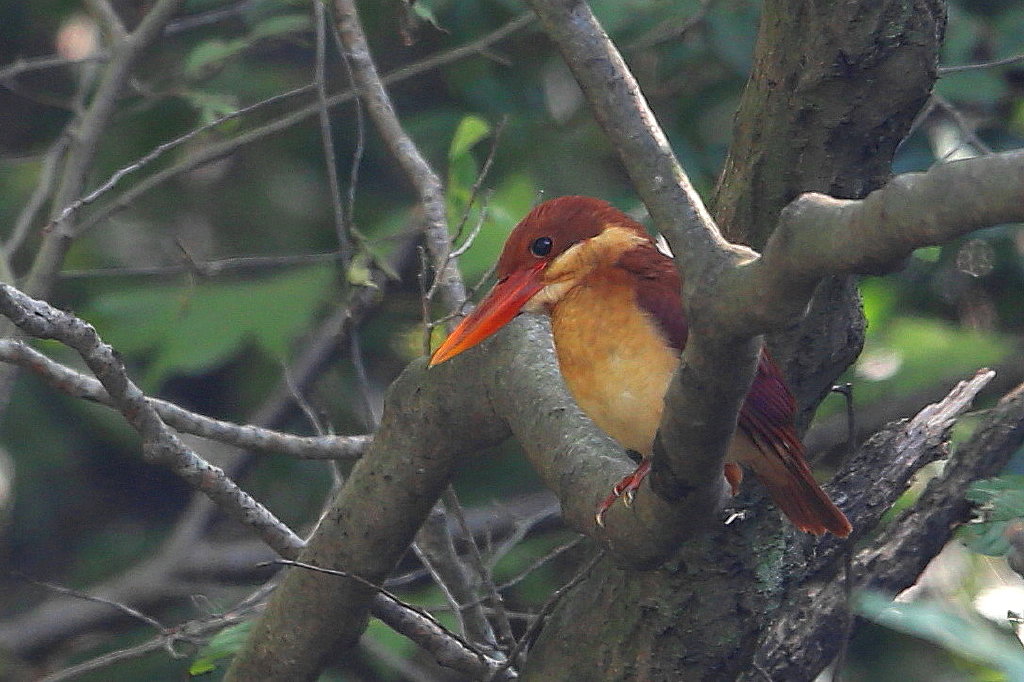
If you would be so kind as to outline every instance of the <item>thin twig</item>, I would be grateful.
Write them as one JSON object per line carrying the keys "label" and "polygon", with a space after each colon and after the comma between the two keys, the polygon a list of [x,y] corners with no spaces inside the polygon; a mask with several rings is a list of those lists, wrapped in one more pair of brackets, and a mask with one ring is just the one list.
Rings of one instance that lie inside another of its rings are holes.
{"label": "thin twig", "polygon": [[574,539],[555,548],[529,565],[513,577],[499,585],[498,589],[502,591],[508,590],[518,584],[532,573],[562,554],[574,548],[584,540],[586,536],[580,535]]}
{"label": "thin twig", "polygon": [[318,0],[313,2],[316,43],[315,78],[319,107],[319,125],[329,185],[330,200],[333,211],[336,237],[342,257],[342,264],[346,268],[351,257],[351,247],[347,227],[345,214],[341,201],[341,191],[329,111],[326,78],[326,35],[328,18],[324,3]]}
{"label": "thin twig", "polygon": [[74,316],[54,308],[45,302],[33,299],[11,286],[0,284],[0,312],[31,337],[58,340],[76,351],[103,385],[115,406],[143,439],[142,453],[147,460],[168,467],[196,489],[202,491],[228,515],[257,531],[262,539],[282,556],[295,556],[306,543],[267,509],[241,489],[219,468],[212,465],[182,443],[168,427],[142,392],[128,376],[122,360],[99,336],[93,327]]}
{"label": "thin twig", "polygon": [[[509,654],[508,659],[495,674],[516,663],[525,648],[538,634],[546,619],[565,595],[572,589],[583,581],[600,560],[604,558],[606,552],[602,549],[597,551],[593,557],[582,566],[572,579],[552,593],[543,605],[537,614],[537,618],[518,641],[515,648]],[[492,680],[497,678],[492,676]]]}
{"label": "thin twig", "polygon": [[353,0],[334,0],[338,32],[351,66],[355,85],[371,119],[388,149],[414,187],[423,213],[425,241],[435,273],[435,277],[442,281],[441,290],[445,307],[451,310],[460,306],[465,300],[465,287],[458,269],[446,260],[450,247],[444,192],[441,181],[402,126],[372,58]]}
{"label": "thin twig", "polygon": [[[937,106],[943,109],[951,118],[967,139],[967,141],[983,154],[990,155],[993,151],[977,134],[973,127],[969,124],[957,107],[937,93],[933,92],[931,98]],[[949,154],[955,153],[959,149],[952,149]],[[940,163],[946,159],[939,159]]]}
{"label": "thin twig", "polygon": [[238,604],[229,612],[211,617],[186,622],[164,631],[158,636],[148,641],[135,646],[111,652],[64,669],[42,678],[39,682],[61,682],[126,661],[133,660],[160,651],[165,651],[175,657],[180,657],[173,647],[180,642],[198,645],[207,641],[215,634],[231,626],[242,622],[250,618],[252,613],[262,607],[262,600],[266,595],[266,590],[261,588],[254,593],[261,596],[257,600],[251,595]]}
{"label": "thin twig", "polygon": [[[248,424],[241,425],[200,415],[158,398],[147,398],[148,402],[164,422],[177,430],[235,446],[265,452],[285,454],[308,459],[357,459],[371,443],[372,436],[324,436],[302,437]],[[53,360],[21,341],[0,340],[0,361],[17,364],[30,370],[44,379],[52,386],[69,395],[114,407],[114,402],[98,380],[75,371]]]}
{"label": "thin twig", "polygon": [[[183,0],[156,0],[134,30],[119,41],[86,109],[72,124],[75,134],[71,137],[67,156],[53,202],[54,216],[81,194],[98,151],[101,137],[107,130],[124,87],[140,57],[160,36],[163,28],[183,4]],[[50,292],[56,275],[76,235],[76,227],[67,220],[60,220],[47,232],[24,283],[25,290],[36,296],[46,296]]]}
{"label": "thin twig", "polygon": [[[441,592],[453,615],[456,620],[459,634],[463,637],[467,637],[466,618],[459,600],[454,595],[450,584],[457,581],[448,581],[442,573],[441,562],[435,560],[435,552],[430,549],[430,545],[424,542],[425,533],[429,533],[432,529],[436,529],[440,526],[436,521],[432,521],[433,513],[426,521],[417,537],[421,539],[411,543],[411,549],[431,577],[433,582]],[[487,641],[481,631],[472,637],[478,641]],[[442,517],[441,524],[446,523]],[[454,572],[449,569],[448,573]]]}
{"label": "thin twig", "polygon": [[[365,117],[362,102],[356,97],[354,100],[355,124],[354,148],[350,165],[345,211],[346,227],[349,234],[358,236],[355,223],[355,199],[359,181],[359,172],[365,151],[366,135]],[[352,66],[338,32],[332,23],[331,34],[345,71],[349,85],[355,92],[355,83],[353,75]]]}
{"label": "thin twig", "polygon": [[[290,113],[276,120],[253,129],[224,142],[207,146],[183,161],[152,175],[121,194],[117,199],[83,220],[79,227],[79,232],[84,232],[123,209],[134,204],[140,196],[182,174],[232,154],[242,147],[283,131],[317,115],[320,110],[319,104],[312,104]],[[445,65],[479,53],[488,46],[502,40],[531,23],[535,18],[528,13],[512,20],[492,33],[466,45],[443,52],[405,67],[398,69],[383,77],[382,82],[389,85],[409,79]],[[329,97],[328,104],[332,107],[353,100],[356,95],[350,90]],[[315,85],[303,86],[311,91]]]}
{"label": "thin twig", "polygon": [[19,573],[12,574],[32,584],[39,586],[56,593],[109,606],[127,615],[152,627],[162,634],[166,634],[168,630],[164,625],[155,619],[124,603],[89,594],[70,588],[44,581],[37,580]]}
{"label": "thin twig", "polygon": [[[32,193],[19,215],[10,237],[4,247],[4,260],[13,257],[25,240],[30,231],[32,224],[46,200],[52,194],[57,169],[68,147],[69,137],[66,130],[57,139],[46,153],[43,159],[40,173]],[[5,281],[14,283],[13,277]]]}
{"label": "thin twig", "polygon": [[673,19],[657,25],[631,43],[623,47],[623,52],[637,52],[654,46],[669,40],[679,41],[694,28],[703,22],[712,6],[714,0],[701,0],[700,6],[696,12],[689,17]]}
{"label": "thin twig", "polygon": [[[399,608],[403,613],[430,624],[450,642],[456,644],[467,652],[471,652],[473,657],[484,666],[488,674],[488,679],[505,679],[499,676],[508,667],[503,661],[499,661],[481,652],[470,643],[446,628],[424,609],[408,603],[384,588],[360,576],[345,571],[325,568],[294,560],[281,559],[268,563],[294,567],[335,576],[351,579],[375,591],[378,595]],[[412,629],[404,630],[399,632],[407,633]],[[410,634],[410,638],[416,639]]]}
{"label": "thin twig", "polygon": [[123,39],[127,34],[126,28],[120,17],[115,9],[108,0],[85,0],[85,5],[99,22],[111,41],[115,43]]}
{"label": "thin twig", "polygon": [[484,163],[472,185],[467,203],[451,241],[453,245],[460,240],[472,207],[475,203],[485,181],[489,174],[497,153],[498,146],[504,130],[507,125],[508,117],[504,116],[495,128],[491,136],[491,143]]}
{"label": "thin twig", "polygon": [[118,170],[97,188],[66,206],[49,222],[46,229],[52,229],[57,223],[67,220],[82,207],[90,205],[110,191],[126,176],[143,169],[166,153],[179,147],[201,134],[213,129],[226,122],[235,119],[276,103],[307,93],[314,89],[315,84],[309,84],[270,97],[219,117],[180,136],[159,145],[135,162]]}
{"label": "thin twig", "polygon": [[492,573],[484,561],[478,546],[466,520],[463,508],[453,487],[449,484],[443,495],[444,504],[447,509],[454,517],[462,534],[466,537],[470,550],[470,555],[473,566],[479,576],[481,584],[486,591],[487,599],[494,610],[498,633],[501,643],[508,648],[514,647],[516,643],[501,594],[495,584]]}
{"label": "thin twig", "polygon": [[1004,66],[1012,65],[1024,62],[1024,54],[1019,54],[1009,57],[987,62],[971,64],[940,67],[938,70],[939,77],[957,73],[993,68]]}
{"label": "thin twig", "polygon": [[57,55],[18,59],[11,64],[0,69],[0,85],[10,86],[5,82],[24,74],[41,70],[70,66],[92,62],[104,62],[110,57],[106,51],[93,53],[83,58],[71,59]]}
{"label": "thin twig", "polygon": [[143,267],[122,267],[100,268],[85,270],[65,270],[60,273],[61,280],[119,277],[168,277],[186,274],[196,275],[207,278],[215,277],[228,272],[243,272],[250,271],[265,274],[268,270],[336,262],[340,259],[340,253],[335,252],[271,256],[242,256],[211,260],[202,260],[189,257],[186,262],[174,265]]}

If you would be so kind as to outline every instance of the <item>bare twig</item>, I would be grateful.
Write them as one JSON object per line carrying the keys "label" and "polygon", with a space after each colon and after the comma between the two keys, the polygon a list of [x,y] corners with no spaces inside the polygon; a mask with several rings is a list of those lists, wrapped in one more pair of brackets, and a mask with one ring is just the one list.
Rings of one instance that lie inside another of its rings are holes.
{"label": "bare twig", "polygon": [[127,31],[120,17],[115,9],[108,0],[85,0],[86,6],[92,14],[99,22],[111,41],[115,43],[123,39],[127,35]]}
{"label": "bare twig", "polygon": [[374,63],[359,21],[355,3],[351,0],[335,0],[338,31],[351,67],[355,86],[382,139],[415,188],[423,215],[425,239],[436,277],[442,281],[443,305],[453,311],[465,301],[465,288],[457,267],[447,260],[450,246],[443,187],[440,180],[402,127]]}
{"label": "bare twig", "polygon": [[495,638],[489,624],[479,608],[464,610],[462,604],[472,602],[475,588],[455,550],[443,510],[435,506],[424,523],[411,547],[416,556],[427,570],[448,604],[457,622],[460,635],[494,648]]}
{"label": "bare twig", "polygon": [[[467,539],[470,551],[469,555],[482,587],[486,590],[487,600],[494,612],[498,635],[503,646],[508,649],[514,646],[516,642],[511,627],[502,597],[494,582],[493,576],[488,566],[484,561],[475,539],[468,526],[463,509],[454,488],[449,485],[443,496],[445,507],[454,517],[462,533]],[[463,608],[473,608],[472,606],[463,604]]]}
{"label": "bare twig", "polygon": [[521,582],[535,571],[551,561],[565,552],[571,550],[584,540],[585,536],[580,535],[569,541],[556,547],[529,565],[513,577],[498,586],[499,590],[504,591],[513,587]]}
{"label": "bare twig", "polygon": [[275,269],[337,262],[340,258],[339,252],[270,256],[243,256],[212,260],[202,260],[191,258],[180,264],[174,265],[143,267],[118,267],[83,270],[63,270],[60,274],[61,280],[74,279],[89,279],[113,277],[169,277],[184,274],[196,275],[200,277],[212,278],[225,273],[250,271],[262,273]]}
{"label": "bare twig", "polygon": [[657,25],[623,48],[627,52],[641,51],[670,40],[679,41],[694,28],[704,21],[715,0],[701,0],[700,6],[696,12],[689,17],[668,21]]}
{"label": "bare twig", "polygon": [[69,59],[58,55],[19,59],[7,66],[0,69],[0,85],[6,82],[23,74],[41,70],[63,67],[92,62],[101,62],[107,60],[110,56],[105,52],[99,52],[77,59]]}
{"label": "bare twig", "polygon": [[[133,204],[142,195],[184,173],[230,155],[242,147],[283,131],[319,114],[320,104],[312,104],[221,143],[210,145],[198,151],[186,160],[152,175],[121,194],[115,201],[97,211],[82,222],[79,229],[84,231],[107,219],[112,215]],[[398,69],[383,77],[383,85],[390,85],[422,74],[446,64],[479,54],[486,47],[504,39],[534,21],[533,15],[522,15],[483,38]],[[333,107],[352,100],[356,97],[351,90],[328,97],[328,106]],[[311,91],[315,86],[311,85],[304,88]]]}
{"label": "bare twig", "polygon": [[294,556],[305,543],[283,523],[229,479],[221,469],[210,464],[184,445],[169,429],[141,391],[128,377],[122,361],[87,323],[44,302],[32,299],[9,285],[0,285],[0,312],[31,337],[56,339],[77,351],[105,388],[113,403],[143,439],[143,455],[149,460],[168,467],[197,489],[205,493],[228,515],[257,531],[266,543],[284,556]]}
{"label": "bare twig", "polygon": [[[46,200],[52,192],[58,166],[63,157],[68,145],[69,140],[67,134],[61,134],[46,153],[42,162],[42,166],[31,196],[22,209],[8,240],[4,245],[3,266],[9,268],[8,261],[14,255],[24,242],[36,217]],[[4,281],[15,284],[13,277],[5,277]]]}
{"label": "bare twig", "polygon": [[[62,175],[54,197],[54,215],[82,193],[86,178],[99,147],[99,142],[111,119],[119,96],[139,58],[160,35],[163,28],[182,4],[183,0],[157,0],[134,30],[111,47],[112,56],[88,107],[79,120],[74,121],[75,134],[71,139]],[[47,296],[66,253],[76,234],[76,228],[66,220],[57,222],[47,234],[34,260],[24,285],[25,290],[36,296]]]}
{"label": "bare twig", "polygon": [[939,76],[944,76],[962,72],[986,69],[1012,65],[1024,62],[1024,54],[1020,54],[1009,57],[986,62],[971,64],[940,67],[938,71]]}
{"label": "bare twig", "polygon": [[[252,425],[241,425],[196,414],[167,401],[147,397],[148,402],[163,421],[177,430],[239,447],[266,452],[276,452],[309,459],[357,459],[372,440],[372,436],[321,436],[307,437],[297,436]],[[49,358],[20,341],[0,340],[0,361],[14,363],[29,369],[66,394],[114,407],[115,403],[98,380],[79,373]]]}
{"label": "bare twig", "polygon": [[322,1],[313,2],[316,43],[315,81],[319,105],[319,120],[322,146],[325,160],[335,227],[336,237],[341,254],[343,266],[347,266],[351,253],[350,239],[347,230],[346,216],[341,201],[341,189],[339,179],[328,105],[326,66],[326,38],[328,19],[327,11]]}
{"label": "bare twig", "polygon": [[407,619],[417,625],[398,630],[409,636],[435,656],[439,663],[480,679],[509,679],[499,675],[505,670],[504,662],[490,657],[479,651],[475,647],[447,629],[426,611],[405,602],[384,588],[358,575],[344,571],[320,567],[302,562],[287,560],[280,560],[273,563],[295,567],[332,576],[348,578],[368,587],[397,607]]}
{"label": "bare twig", "polygon": [[180,656],[174,648],[180,643],[186,643],[194,646],[209,640],[214,634],[248,619],[262,606],[262,598],[266,596],[266,590],[262,589],[253,594],[258,598],[248,597],[228,612],[207,618],[190,621],[165,630],[158,636],[142,644],[108,653],[67,668],[42,678],[40,682],[59,682],[76,678],[82,675],[109,667],[119,663],[139,658],[162,650],[176,657]]}
{"label": "bare twig", "polygon": [[[937,108],[940,108],[947,113],[970,144],[979,152],[983,154],[992,154],[993,150],[979,137],[976,131],[965,118],[958,108],[939,94],[932,92],[931,100]],[[955,148],[948,153],[954,154],[959,150]],[[945,162],[950,159],[939,159],[939,162]]]}
{"label": "bare twig", "polygon": [[519,640],[514,648],[509,654],[508,660],[503,664],[503,668],[499,668],[499,672],[517,662],[526,647],[535,639],[546,619],[566,594],[583,581],[594,567],[603,559],[605,554],[604,550],[598,550],[593,557],[584,564],[577,572],[572,579],[552,593],[538,612],[535,620]]}
{"label": "bare twig", "polygon": [[67,220],[82,207],[90,205],[113,189],[123,178],[146,167],[170,151],[179,147],[200,135],[217,127],[226,122],[246,115],[263,108],[297,96],[309,93],[315,86],[311,83],[265,99],[219,117],[180,136],[161,144],[131,164],[118,170],[97,188],[67,205],[50,221],[46,228],[51,229],[58,223]]}
{"label": "bare twig", "polygon": [[157,620],[124,603],[89,594],[52,583],[38,580],[23,575],[19,575],[22,579],[56,593],[109,606],[125,614],[130,617],[146,624],[163,634],[167,632],[167,628]]}

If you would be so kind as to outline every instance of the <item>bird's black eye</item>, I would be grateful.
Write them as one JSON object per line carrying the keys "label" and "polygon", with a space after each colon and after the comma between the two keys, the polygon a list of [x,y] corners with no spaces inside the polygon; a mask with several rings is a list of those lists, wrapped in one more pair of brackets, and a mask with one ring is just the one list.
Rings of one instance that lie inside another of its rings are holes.
{"label": "bird's black eye", "polygon": [[540,237],[533,241],[530,247],[530,250],[532,254],[538,257],[543,257],[548,255],[552,249],[553,243],[549,237]]}

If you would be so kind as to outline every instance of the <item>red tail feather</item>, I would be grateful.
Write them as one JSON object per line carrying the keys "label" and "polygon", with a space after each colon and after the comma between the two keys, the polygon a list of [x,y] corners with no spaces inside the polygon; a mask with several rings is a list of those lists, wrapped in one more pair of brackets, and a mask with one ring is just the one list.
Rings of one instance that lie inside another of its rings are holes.
{"label": "red tail feather", "polygon": [[770,355],[765,351],[761,357],[756,375],[739,416],[739,431],[749,436],[750,446],[739,448],[733,457],[750,467],[766,487],[775,503],[796,526],[804,531],[819,535],[829,531],[840,537],[847,537],[853,529],[850,522],[818,485],[805,461],[803,445],[796,433],[794,425],[795,401]]}
{"label": "red tail feather", "polygon": [[844,514],[831,500],[814,479],[802,456],[796,458],[790,452],[779,452],[777,447],[764,450],[759,443],[759,455],[746,460],[758,478],[765,486],[774,502],[796,527],[803,531],[819,535],[829,531],[840,537],[846,537],[852,532],[852,526]]}

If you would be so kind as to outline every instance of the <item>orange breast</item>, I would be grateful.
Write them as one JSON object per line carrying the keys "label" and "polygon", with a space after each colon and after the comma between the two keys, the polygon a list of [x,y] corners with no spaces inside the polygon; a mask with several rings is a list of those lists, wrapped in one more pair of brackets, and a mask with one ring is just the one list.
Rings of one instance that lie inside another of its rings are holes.
{"label": "orange breast", "polygon": [[551,309],[554,339],[562,373],[578,404],[598,426],[625,447],[650,456],[662,412],[664,395],[672,375],[678,365],[678,355],[664,341],[659,329],[651,317],[636,305],[633,283],[628,274],[602,268],[571,289]]}

